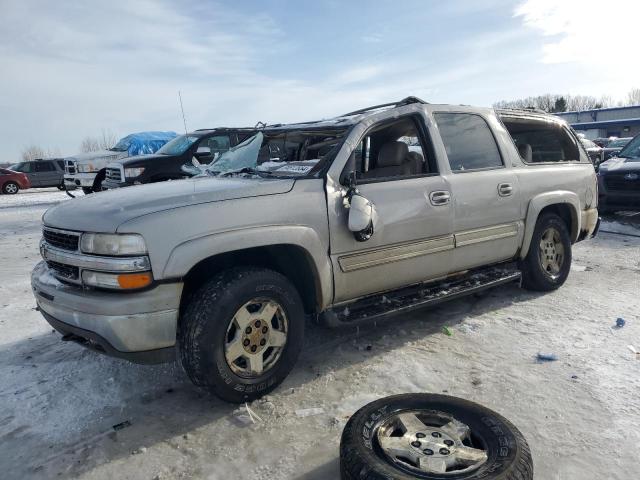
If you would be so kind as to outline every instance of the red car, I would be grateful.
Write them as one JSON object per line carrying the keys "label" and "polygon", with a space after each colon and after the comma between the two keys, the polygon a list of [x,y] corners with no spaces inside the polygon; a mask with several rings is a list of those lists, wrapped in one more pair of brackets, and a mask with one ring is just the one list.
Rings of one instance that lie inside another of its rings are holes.
{"label": "red car", "polygon": [[30,181],[26,174],[7,169],[0,168],[0,191],[4,194],[16,194],[21,189],[27,189],[31,187]]}

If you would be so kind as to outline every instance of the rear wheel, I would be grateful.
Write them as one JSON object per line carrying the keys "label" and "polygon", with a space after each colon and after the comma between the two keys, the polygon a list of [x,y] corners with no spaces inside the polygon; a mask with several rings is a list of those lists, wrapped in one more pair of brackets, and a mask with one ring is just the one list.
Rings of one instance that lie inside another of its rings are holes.
{"label": "rear wheel", "polygon": [[566,280],[570,271],[572,256],[571,241],[568,229],[564,221],[558,216],[552,213],[542,214],[538,220],[534,231],[528,253],[521,265],[523,276],[523,286],[528,289],[539,291],[548,291],[558,289]]}
{"label": "rear wheel", "polygon": [[189,300],[181,319],[179,339],[179,354],[184,369],[193,382],[226,401],[239,403],[256,399],[272,390],[284,380],[292,368],[301,350],[304,331],[304,310],[298,293],[291,283],[281,274],[267,269],[247,268],[237,268],[220,273],[197,290]]}
{"label": "rear wheel", "polygon": [[17,183],[12,181],[7,181],[2,187],[2,193],[7,194],[17,194],[19,190],[19,187]]}

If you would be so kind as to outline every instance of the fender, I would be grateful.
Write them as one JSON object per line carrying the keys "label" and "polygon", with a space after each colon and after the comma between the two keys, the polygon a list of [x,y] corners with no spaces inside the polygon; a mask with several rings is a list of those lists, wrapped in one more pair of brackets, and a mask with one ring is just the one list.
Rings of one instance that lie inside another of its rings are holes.
{"label": "fender", "polygon": [[332,302],[333,287],[332,282],[333,276],[328,254],[328,246],[323,244],[317,232],[310,227],[297,225],[266,225],[264,226],[242,228],[190,239],[176,246],[170,254],[163,271],[163,278],[176,278],[185,276],[192,268],[201,261],[216,255],[250,248],[274,245],[292,245],[302,248],[309,256],[312,261],[316,276],[314,280],[320,297],[318,301],[322,310]]}
{"label": "fender", "polygon": [[576,193],[569,191],[562,190],[556,191],[546,192],[536,196],[531,199],[528,206],[525,222],[523,243],[520,254],[521,260],[527,255],[537,220],[541,211],[546,207],[551,205],[562,204],[570,206],[572,221],[572,226],[570,234],[572,243],[575,243],[578,239],[579,233],[581,230],[581,214],[580,216],[581,209],[579,197]]}

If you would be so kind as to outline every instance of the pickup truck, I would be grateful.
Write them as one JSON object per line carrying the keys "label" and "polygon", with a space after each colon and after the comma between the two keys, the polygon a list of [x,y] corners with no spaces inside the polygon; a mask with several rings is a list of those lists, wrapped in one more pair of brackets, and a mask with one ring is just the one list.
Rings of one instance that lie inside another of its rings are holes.
{"label": "pickup truck", "polygon": [[256,133],[254,129],[232,128],[218,128],[216,129],[202,129],[176,137],[161,147],[155,154],[138,156],[127,158],[106,165],[105,179],[102,183],[103,190],[163,181],[180,179],[192,176],[192,159],[194,158],[201,164],[208,164],[217,159],[219,155]]}
{"label": "pickup truck", "polygon": [[290,372],[302,348],[306,317],[333,327],[366,322],[515,281],[532,290],[547,291],[559,288],[569,276],[572,245],[597,233],[598,222],[596,174],[584,148],[564,120],[534,112],[428,104],[413,96],[399,102],[366,108],[328,120],[266,127],[218,158],[227,166],[225,173],[111,191],[63,202],[43,214],[42,261],[32,270],[32,287],[40,311],[65,340],[72,340],[97,351],[143,364],[179,360],[193,383],[230,402],[250,401],[276,388]]}
{"label": "pickup truck", "polygon": [[169,141],[177,136],[175,132],[143,132],[130,134],[119,140],[116,145],[109,149],[77,154],[73,156],[65,158],[65,164],[64,185],[66,189],[80,187],[86,195],[101,190],[106,174],[106,165],[114,161],[137,156],[154,153]]}

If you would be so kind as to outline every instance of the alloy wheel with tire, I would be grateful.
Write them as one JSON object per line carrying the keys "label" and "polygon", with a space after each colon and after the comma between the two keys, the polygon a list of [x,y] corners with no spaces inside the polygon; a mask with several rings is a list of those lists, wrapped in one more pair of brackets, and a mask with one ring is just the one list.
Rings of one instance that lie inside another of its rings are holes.
{"label": "alloy wheel with tire", "polygon": [[549,291],[559,288],[567,279],[571,266],[572,255],[570,235],[566,223],[558,215],[551,213],[546,213],[539,218],[533,233],[529,250],[526,257],[521,263],[521,267],[523,275],[523,286],[528,289],[540,291]]}
{"label": "alloy wheel with tire", "polygon": [[529,480],[533,478],[533,465],[528,444],[516,427],[503,417],[485,407],[459,398],[433,394],[402,394],[381,399],[364,406],[350,418],[343,432],[340,447],[340,465],[342,480],[423,479],[478,479]]}
{"label": "alloy wheel with tire", "polygon": [[17,194],[19,190],[19,188],[18,184],[12,181],[7,181],[2,187],[2,193],[7,194]]}
{"label": "alloy wheel with tire", "polygon": [[184,369],[193,382],[224,400],[236,403],[253,400],[271,391],[285,379],[298,357],[302,346],[304,331],[304,311],[299,294],[286,277],[272,270],[255,268],[236,268],[222,272],[200,287],[189,299],[181,319],[179,333],[179,355]]}

